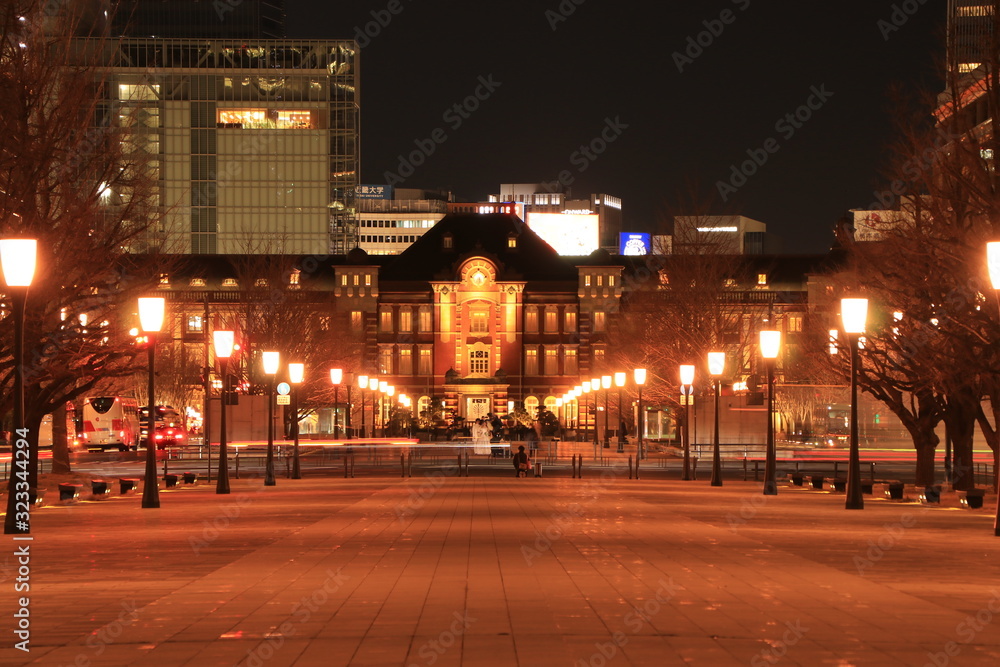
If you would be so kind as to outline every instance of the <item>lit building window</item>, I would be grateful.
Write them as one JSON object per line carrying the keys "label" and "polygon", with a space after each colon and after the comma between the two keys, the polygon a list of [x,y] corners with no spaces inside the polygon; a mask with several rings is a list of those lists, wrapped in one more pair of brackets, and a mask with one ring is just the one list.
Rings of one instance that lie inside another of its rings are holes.
{"label": "lit building window", "polygon": [[190,333],[199,333],[203,332],[203,317],[200,315],[188,315],[186,321],[186,330]]}
{"label": "lit building window", "polygon": [[604,332],[606,329],[606,317],[604,311],[598,311],[593,314],[593,321],[594,325],[593,330],[596,332]]}
{"label": "lit building window", "polygon": [[352,331],[357,332],[361,332],[363,325],[363,319],[361,311],[352,311],[350,317],[351,323],[351,327]]}
{"label": "lit building window", "polygon": [[341,285],[343,286],[347,286],[348,282],[348,278],[346,274],[342,274],[341,277]]}
{"label": "lit building window", "polygon": [[508,248],[512,249],[517,247],[517,234],[512,234],[508,236]]}
{"label": "lit building window", "polygon": [[358,286],[359,284],[359,277],[356,273],[353,276],[353,286]]}
{"label": "lit building window", "polygon": [[417,405],[419,417],[430,417],[431,409],[431,397],[427,396],[421,396],[418,400]]}
{"label": "lit building window", "polygon": [[545,375],[554,376],[559,374],[559,352],[558,348],[547,348],[545,351]]}
{"label": "lit building window", "polygon": [[268,285],[268,280],[265,278],[258,278],[255,282],[255,286],[258,287],[267,287]]}
{"label": "lit building window", "polygon": [[365,274],[365,286],[371,286],[372,282],[372,275],[370,274]]}
{"label": "lit building window", "polygon": [[380,330],[383,332],[392,332],[393,328],[393,323],[392,310],[389,308],[383,308],[380,312]]}
{"label": "lit building window", "polygon": [[557,412],[557,400],[555,396],[550,396],[545,398],[544,403],[543,403],[546,410],[554,414],[558,413]]}
{"label": "lit building window", "polygon": [[238,281],[234,278],[227,278],[223,280],[222,285],[224,287],[238,287]]}
{"label": "lit building window", "polygon": [[603,286],[603,277],[602,275],[598,275],[597,278],[597,286]]}
{"label": "lit building window", "polygon": [[170,284],[169,276],[166,274],[161,274],[159,278],[159,282],[160,286],[169,286]]}
{"label": "lit building window", "polygon": [[524,403],[525,409],[529,416],[533,419],[538,416],[537,415],[539,404],[539,399],[534,396],[529,396],[524,399]]}
{"label": "lit building window", "polygon": [[488,374],[490,369],[489,362],[489,352],[486,350],[471,350],[469,360],[470,374],[477,375],[483,375]]}
{"label": "lit building window", "polygon": [[789,316],[787,319],[787,331],[796,333],[802,331],[803,321],[803,316]]}
{"label": "lit building window", "polygon": [[766,286],[768,283],[768,278],[766,273],[758,273],[757,280],[757,284],[761,286]]}
{"label": "lit building window", "polygon": [[489,333],[488,320],[489,313],[484,309],[475,309],[470,312],[470,333]]}
{"label": "lit building window", "polygon": [[567,376],[574,376],[579,373],[578,366],[578,355],[576,349],[565,349],[563,354],[564,368],[563,373]]}
{"label": "lit building window", "polygon": [[577,316],[576,312],[566,310],[564,318],[565,322],[565,332],[575,332],[577,327]]}
{"label": "lit building window", "polygon": [[538,311],[536,307],[530,307],[526,309],[525,318],[525,329],[526,333],[538,333]]}
{"label": "lit building window", "polygon": [[289,285],[297,288],[300,284],[301,271],[298,269],[293,269],[289,276]]}
{"label": "lit building window", "polygon": [[399,350],[399,374],[408,376],[413,374],[412,353],[412,349],[408,348],[403,348]]}
{"label": "lit building window", "polygon": [[432,350],[428,348],[422,348],[419,350],[418,365],[418,374],[422,376],[429,376],[433,374],[432,359]]}
{"label": "lit building window", "polygon": [[591,276],[589,275],[585,275],[584,278],[584,286],[586,287],[590,287],[591,285]]}
{"label": "lit building window", "polygon": [[386,375],[393,374],[393,352],[391,347],[387,346],[379,348],[379,373]]}
{"label": "lit building window", "polygon": [[410,308],[401,308],[399,316],[399,331],[404,332],[412,332],[412,312]]}
{"label": "lit building window", "polygon": [[555,307],[549,307],[545,309],[544,320],[544,331],[547,333],[558,333],[558,313]]}
{"label": "lit building window", "polygon": [[206,286],[206,282],[204,278],[192,278],[190,281],[190,286],[195,287],[202,287]]}
{"label": "lit building window", "polygon": [[222,129],[317,129],[317,120],[310,110],[245,109],[244,109],[217,109],[217,124]]}
{"label": "lit building window", "polygon": [[538,375],[538,350],[533,348],[525,349],[525,375],[529,375],[531,376]]}
{"label": "lit building window", "polygon": [[432,332],[432,327],[431,312],[429,308],[421,307],[419,314],[419,328],[420,332]]}

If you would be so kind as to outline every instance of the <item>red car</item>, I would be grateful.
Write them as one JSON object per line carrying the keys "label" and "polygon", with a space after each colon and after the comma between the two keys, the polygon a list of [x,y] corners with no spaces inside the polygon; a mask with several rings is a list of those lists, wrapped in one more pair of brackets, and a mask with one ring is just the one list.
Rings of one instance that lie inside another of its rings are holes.
{"label": "red car", "polygon": [[170,445],[184,445],[186,442],[186,434],[183,428],[179,426],[157,426],[154,430],[154,438],[157,449],[164,449]]}

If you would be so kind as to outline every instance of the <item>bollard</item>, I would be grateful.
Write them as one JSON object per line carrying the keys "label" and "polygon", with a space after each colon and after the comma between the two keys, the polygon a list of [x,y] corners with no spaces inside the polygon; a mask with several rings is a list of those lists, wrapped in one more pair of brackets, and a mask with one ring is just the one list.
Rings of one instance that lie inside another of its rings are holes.
{"label": "bollard", "polygon": [[572,457],[571,467],[572,471],[572,478],[575,479],[577,478],[577,473],[576,462],[577,458],[576,454],[573,454]]}
{"label": "bollard", "polygon": [[640,461],[638,457],[637,457],[635,461],[635,478],[637,481],[640,477],[639,476],[639,465]]}
{"label": "bollard", "polygon": [[534,477],[539,478],[543,477],[542,462],[534,463]]}
{"label": "bollard", "polygon": [[632,455],[629,455],[628,460],[629,479],[631,480],[633,478],[632,474],[633,470],[632,465],[633,467],[633,459]]}

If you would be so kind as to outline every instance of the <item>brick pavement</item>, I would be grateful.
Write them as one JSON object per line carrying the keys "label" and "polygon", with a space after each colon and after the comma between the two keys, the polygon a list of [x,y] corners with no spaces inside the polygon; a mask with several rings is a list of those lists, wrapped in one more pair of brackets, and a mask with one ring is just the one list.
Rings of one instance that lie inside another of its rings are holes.
{"label": "brick pavement", "polygon": [[209,484],[161,492],[161,509],[142,510],[138,495],[42,508],[33,514],[31,553],[31,652],[13,650],[13,543],[8,535],[0,562],[3,582],[0,665],[323,665],[767,665],[1000,665],[1000,538],[992,537],[992,509],[973,511],[870,500],[863,512],[843,510],[843,495],[782,487],[778,497],[764,498],[756,484],[634,480],[609,469],[591,469],[584,480],[453,477],[279,479],[277,487],[263,487],[260,480],[233,480],[231,496],[218,496]]}

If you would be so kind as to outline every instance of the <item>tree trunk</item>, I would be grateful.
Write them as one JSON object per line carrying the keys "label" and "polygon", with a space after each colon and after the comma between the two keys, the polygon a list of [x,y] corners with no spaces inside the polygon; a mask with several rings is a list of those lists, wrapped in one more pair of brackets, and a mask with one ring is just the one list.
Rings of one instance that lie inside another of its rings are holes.
{"label": "tree trunk", "polygon": [[953,450],[953,488],[957,490],[971,490],[975,487],[973,453],[973,437],[975,429],[975,420],[978,409],[978,401],[971,392],[962,392],[950,395],[945,417],[952,438]]}
{"label": "tree trunk", "polygon": [[67,427],[67,410],[64,404],[52,413],[52,473],[57,474],[67,474],[71,472],[69,453],[69,435]]}
{"label": "tree trunk", "polygon": [[936,447],[939,441],[936,435],[931,434],[931,437],[914,438],[914,446],[916,453],[916,482],[917,486],[926,486],[934,484],[936,480],[936,475],[935,470],[936,464],[935,459],[936,451]]}

